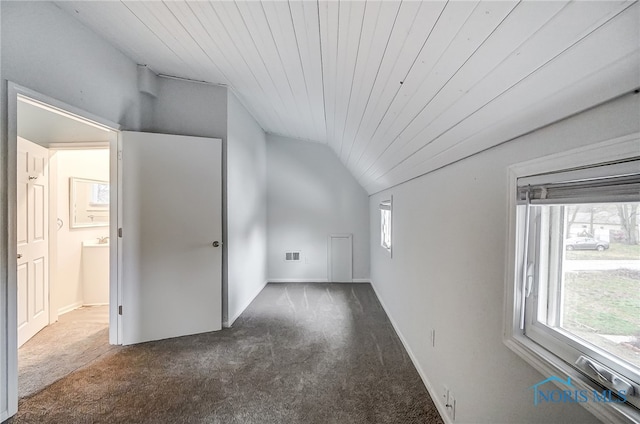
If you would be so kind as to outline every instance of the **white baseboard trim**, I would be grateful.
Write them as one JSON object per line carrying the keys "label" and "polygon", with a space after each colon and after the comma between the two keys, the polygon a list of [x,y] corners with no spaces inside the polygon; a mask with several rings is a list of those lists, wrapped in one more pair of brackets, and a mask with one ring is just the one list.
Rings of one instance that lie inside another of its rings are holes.
{"label": "white baseboard trim", "polygon": [[[306,279],[284,278],[273,278],[268,280],[271,283],[327,283],[330,281],[325,278]],[[371,280],[367,278],[354,278],[351,282],[347,282],[344,284],[355,283],[371,283]],[[334,283],[340,283],[339,281]]]}
{"label": "white baseboard trim", "polygon": [[267,281],[270,283],[315,283],[313,282],[322,283],[327,283],[329,279],[325,278],[271,278]]}
{"label": "white baseboard trim", "polygon": [[58,309],[58,315],[62,315],[83,306],[83,302],[75,302],[75,303],[68,305]]}
{"label": "white baseboard trim", "polygon": [[397,334],[400,339],[412,362],[419,374],[445,424],[453,424],[453,422],[450,418],[447,410],[440,397],[440,394],[436,391],[418,362],[417,359],[396,322],[390,313],[383,300],[377,291],[375,285],[372,281],[371,284],[378,299]]}
{"label": "white baseboard trim", "polygon": [[246,309],[261,292],[264,288],[267,285],[268,281],[264,281],[252,295],[239,311],[233,316],[227,322],[223,323],[223,327],[230,328],[237,319]]}
{"label": "white baseboard trim", "polygon": [[371,280],[368,278],[355,278],[351,281],[354,283],[367,283],[371,284]]}
{"label": "white baseboard trim", "polygon": [[108,303],[85,303],[81,305],[84,307],[101,306],[107,306],[110,304]]}

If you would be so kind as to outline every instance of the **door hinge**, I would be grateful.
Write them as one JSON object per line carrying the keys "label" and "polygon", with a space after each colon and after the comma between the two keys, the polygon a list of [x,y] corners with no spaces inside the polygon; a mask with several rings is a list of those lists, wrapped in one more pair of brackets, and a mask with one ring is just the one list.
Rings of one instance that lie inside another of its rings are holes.
{"label": "door hinge", "polygon": [[118,160],[122,160],[122,152],[120,149],[117,153]]}
{"label": "door hinge", "polygon": [[118,228],[118,237],[121,238],[123,237],[123,232],[122,228]]}
{"label": "door hinge", "polygon": [[118,315],[122,315],[122,305],[121,305],[119,306],[118,307]]}

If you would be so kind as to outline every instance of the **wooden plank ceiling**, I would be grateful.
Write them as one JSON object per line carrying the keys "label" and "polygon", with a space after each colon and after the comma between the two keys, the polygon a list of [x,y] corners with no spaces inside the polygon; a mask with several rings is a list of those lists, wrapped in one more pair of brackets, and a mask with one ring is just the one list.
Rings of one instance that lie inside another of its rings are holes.
{"label": "wooden plank ceiling", "polygon": [[190,1],[77,1],[56,3],[140,64],[146,64],[157,73],[228,85],[268,133],[328,144],[369,193],[374,193],[443,166],[640,86],[640,4],[627,1],[580,2],[438,1],[251,1],[198,2]]}

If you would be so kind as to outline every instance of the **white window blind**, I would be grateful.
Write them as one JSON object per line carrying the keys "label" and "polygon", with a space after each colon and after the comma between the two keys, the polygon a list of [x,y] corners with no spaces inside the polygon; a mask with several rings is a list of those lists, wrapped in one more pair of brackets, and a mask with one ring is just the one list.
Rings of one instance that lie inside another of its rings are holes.
{"label": "white window blind", "polygon": [[562,204],[598,202],[633,202],[640,201],[640,160],[636,159],[619,163],[602,165],[588,168],[533,176],[518,179],[517,204]]}

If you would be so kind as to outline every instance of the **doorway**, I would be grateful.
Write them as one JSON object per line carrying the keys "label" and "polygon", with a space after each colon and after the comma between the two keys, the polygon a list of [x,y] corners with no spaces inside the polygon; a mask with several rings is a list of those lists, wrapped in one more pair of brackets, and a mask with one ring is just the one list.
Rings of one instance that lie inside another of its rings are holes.
{"label": "doorway", "polygon": [[328,245],[328,278],[329,282],[352,282],[353,278],[352,253],[353,249],[352,234],[333,234],[329,236]]}
{"label": "doorway", "polygon": [[18,392],[20,397],[26,396],[48,385],[109,349],[110,191],[110,141],[118,136],[115,131],[19,93],[17,99],[16,213],[17,285]]}
{"label": "doorway", "polygon": [[[108,140],[101,147],[109,149],[110,164],[109,181],[109,341],[111,345],[136,343],[220,330],[222,316],[222,139],[202,137],[121,131],[118,126],[60,102],[9,82],[8,91],[7,140],[0,147],[7,164],[5,178],[0,184],[4,207],[0,219],[8,224],[0,229],[4,251],[0,259],[7,272],[0,276],[0,303],[6,307],[6,314],[0,314],[0,390],[2,394],[0,420],[14,415],[18,408],[17,278],[17,195],[16,191],[18,118],[19,99],[107,132]],[[59,150],[71,147],[70,140],[49,140],[49,150]],[[73,148],[96,147],[93,141],[73,140]],[[57,228],[58,223],[50,216],[48,229]],[[50,314],[56,315],[57,308],[49,308]],[[49,231],[49,237],[57,237],[56,232]]]}

